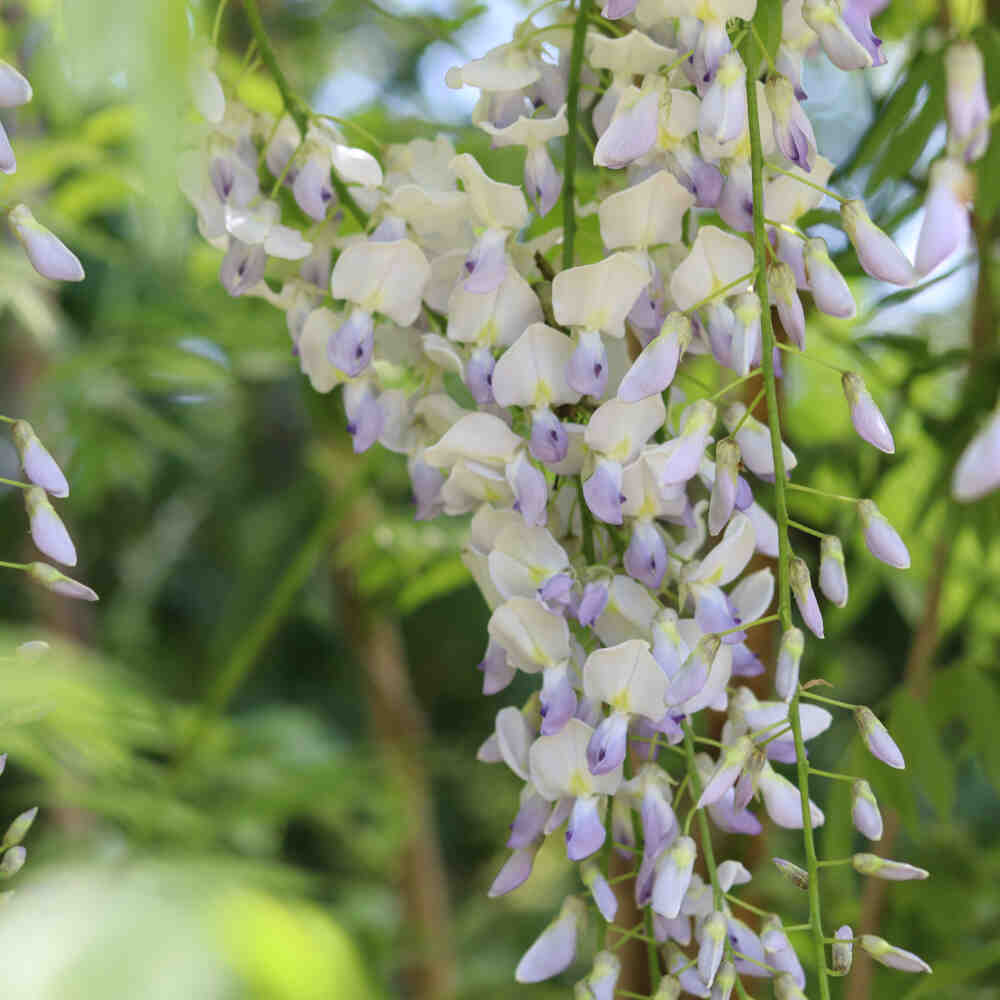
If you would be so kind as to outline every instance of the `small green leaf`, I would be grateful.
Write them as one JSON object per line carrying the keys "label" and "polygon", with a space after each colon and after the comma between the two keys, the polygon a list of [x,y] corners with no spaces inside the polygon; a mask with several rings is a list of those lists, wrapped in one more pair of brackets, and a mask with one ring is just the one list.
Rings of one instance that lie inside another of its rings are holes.
{"label": "small green leaf", "polygon": [[[742,56],[748,68],[756,66],[763,58],[769,65],[773,64],[782,35],[782,0],[758,0],[756,11],[746,37],[740,47]],[[764,51],[760,52],[762,44]]]}

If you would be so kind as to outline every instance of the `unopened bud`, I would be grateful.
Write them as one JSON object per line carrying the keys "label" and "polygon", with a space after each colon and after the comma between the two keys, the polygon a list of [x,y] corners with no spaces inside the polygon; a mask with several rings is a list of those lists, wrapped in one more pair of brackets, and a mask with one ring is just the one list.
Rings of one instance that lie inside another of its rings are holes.
{"label": "unopened bud", "polygon": [[54,496],[62,498],[69,495],[69,486],[65,476],[51,455],[42,444],[31,425],[27,421],[19,420],[13,424],[12,435],[25,475],[30,482],[42,488]]}
{"label": "unopened bud", "polygon": [[798,687],[800,664],[804,649],[804,635],[800,629],[793,627],[788,629],[783,633],[779,648],[775,676],[775,691],[779,698],[785,701],[790,701]]}
{"label": "unopened bud", "polygon": [[856,431],[861,438],[883,452],[890,454],[895,452],[894,440],[890,429],[883,415],[868,390],[862,377],[853,372],[845,372],[842,377],[842,386],[850,408],[851,420]]}
{"label": "unopened bud", "polygon": [[795,978],[791,973],[783,972],[775,977],[774,983],[775,997],[779,1000],[807,1000],[806,995],[799,986]]}
{"label": "unopened bud", "polygon": [[864,951],[881,964],[901,971],[931,973],[931,967],[917,955],[892,945],[882,938],[874,935],[867,934],[860,937],[860,945]]}
{"label": "unopened bud", "polygon": [[790,584],[798,609],[807,627],[819,638],[824,638],[824,629],[822,615],[812,587],[810,574],[806,564],[800,557],[791,559],[790,568]]}
{"label": "unopened bud", "polygon": [[871,220],[864,202],[856,199],[844,202],[841,207],[842,227],[855,249],[862,267],[869,275],[877,279],[903,286],[911,285],[915,277],[915,273],[909,261],[892,239]]}
{"label": "unopened bud", "polygon": [[881,513],[875,503],[869,499],[864,499],[857,502],[857,510],[862,523],[866,546],[877,559],[895,568],[905,569],[910,567],[910,557],[907,547],[895,529]]}
{"label": "unopened bud", "polygon": [[681,984],[677,978],[672,975],[662,976],[656,992],[651,1000],[679,1000],[682,990]]}
{"label": "unopened bud", "polygon": [[904,758],[897,745],[886,728],[870,709],[865,706],[857,706],[854,711],[856,722],[868,748],[871,754],[891,767],[902,770],[905,766]]}
{"label": "unopened bud", "polygon": [[852,318],[856,313],[856,304],[850,289],[845,280],[829,257],[827,245],[822,238],[815,237],[806,240],[803,252],[803,261],[808,285],[818,309],[825,314],[838,318]]}
{"label": "unopened bud", "polygon": [[925,879],[930,875],[926,870],[906,863],[889,860],[870,853],[859,853],[852,856],[852,865],[860,874],[877,877],[886,880],[898,881],[921,880]]}
{"label": "unopened bud", "polygon": [[849,925],[843,925],[835,933],[835,941],[832,947],[832,970],[836,973],[843,975],[847,974],[851,969],[853,956],[853,931]]}
{"label": "unopened bud", "polygon": [[791,862],[784,859],[775,857],[771,859],[779,871],[785,878],[798,888],[804,891],[808,889],[809,881],[809,875],[807,871]]}
{"label": "unopened bud", "polygon": [[44,554],[65,565],[74,566],[78,560],[74,545],[64,524],[50,503],[44,490],[40,487],[35,486],[24,491],[24,497],[30,523],[30,533],[37,548]]}
{"label": "unopened bud", "polygon": [[23,246],[32,265],[39,274],[51,280],[80,281],[84,278],[84,270],[77,257],[50,231],[36,220],[28,207],[20,203],[9,212],[8,220],[16,236]]}
{"label": "unopened bud", "polygon": [[0,878],[10,878],[22,869],[26,860],[26,849],[22,846],[18,845],[10,848],[5,852],[0,860]]}
{"label": "unopened bud", "polygon": [[856,780],[852,786],[852,820],[856,829],[870,840],[880,840],[883,832],[883,822],[876,799],[868,782],[863,780]]}
{"label": "unopened bud", "polygon": [[12,821],[7,830],[0,845],[0,851],[20,844],[30,828],[38,812],[38,807],[34,807],[23,812]]}
{"label": "unopened bud", "polygon": [[713,984],[710,1000],[729,1000],[736,983],[736,973],[734,965],[728,961],[724,961],[720,967]]}
{"label": "unopened bud", "polygon": [[97,593],[89,587],[63,574],[56,568],[42,562],[33,562],[27,565],[26,571],[29,577],[46,588],[67,597],[80,600],[93,601],[99,600]]}
{"label": "unopened bud", "polygon": [[821,557],[819,577],[820,588],[825,597],[838,607],[845,607],[848,597],[848,583],[842,546],[838,537],[826,534],[821,541]]}

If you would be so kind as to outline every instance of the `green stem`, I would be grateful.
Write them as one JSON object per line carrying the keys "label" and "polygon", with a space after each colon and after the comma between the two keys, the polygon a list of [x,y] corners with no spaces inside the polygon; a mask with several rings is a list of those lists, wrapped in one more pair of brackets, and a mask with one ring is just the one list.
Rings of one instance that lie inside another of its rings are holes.
{"label": "green stem", "polygon": [[789,519],[787,523],[791,527],[803,532],[822,539],[826,537],[825,533],[810,527],[798,521]]}
{"label": "green stem", "polygon": [[578,501],[581,513],[583,552],[588,565],[593,565],[595,561],[595,550],[593,532],[593,518],[586,501],[583,489],[583,477],[577,477]]}
{"label": "green stem", "polygon": [[0,415],[0,422],[12,424],[17,423],[16,419],[9,417],[5,415]]}
{"label": "green stem", "polygon": [[564,146],[563,217],[563,248],[562,259],[563,269],[572,268],[575,262],[574,245],[576,230],[575,201],[575,175],[578,146],[580,82],[588,20],[594,0],[580,0],[573,31],[567,94],[567,131]]}
{"label": "green stem", "polygon": [[857,780],[854,776],[822,770],[814,767],[810,767],[810,773],[819,776],[834,780],[846,781],[852,783]]}
{"label": "green stem", "polygon": [[810,691],[801,691],[801,695],[813,700],[843,708],[853,711],[858,706],[854,704],[816,694]]}
{"label": "green stem", "polygon": [[858,503],[858,499],[837,494],[800,484],[788,482],[786,485],[788,489],[811,494],[847,503],[854,505]]}
{"label": "green stem", "polygon": [[[785,487],[785,472],[773,355],[775,341],[766,273],[767,243],[764,220],[763,157],[756,84],[756,80],[748,73],[746,86],[751,159],[754,247],[757,276],[757,293],[761,303],[762,353],[762,368],[766,392],[769,425],[775,474],[775,502],[779,547],[778,574],[778,613],[783,632],[792,627],[790,583],[789,571],[791,551],[788,535],[788,514]],[[788,708],[794,739],[803,826],[803,838],[809,882],[809,908],[820,1000],[831,1000],[826,966],[824,937],[822,926],[818,870],[809,797],[809,770],[804,743],[799,708],[800,689],[796,691]]]}
{"label": "green stem", "polygon": [[25,570],[28,568],[28,564],[24,564],[4,561],[0,561],[0,568],[7,568],[19,570]]}
{"label": "green stem", "polygon": [[833,371],[842,376],[847,373],[847,370],[818,358],[806,352],[795,346],[778,341],[775,345],[778,349],[795,356],[800,357],[817,365]]}
{"label": "green stem", "polygon": [[[310,111],[292,90],[278,62],[260,14],[257,0],[245,0],[247,18],[259,49],[263,62],[279,90],[285,109],[296,124],[302,138],[307,135]],[[359,206],[343,181],[334,170],[330,171],[331,180],[341,202],[364,230],[368,224],[368,215]]]}
{"label": "green stem", "polygon": [[32,484],[10,479],[4,477],[0,477],[0,484],[7,485],[24,489],[31,489]]}
{"label": "green stem", "polygon": [[701,300],[681,311],[686,315],[692,314],[738,287],[749,284],[753,281],[755,276],[754,272],[750,272],[740,276],[715,290]]}

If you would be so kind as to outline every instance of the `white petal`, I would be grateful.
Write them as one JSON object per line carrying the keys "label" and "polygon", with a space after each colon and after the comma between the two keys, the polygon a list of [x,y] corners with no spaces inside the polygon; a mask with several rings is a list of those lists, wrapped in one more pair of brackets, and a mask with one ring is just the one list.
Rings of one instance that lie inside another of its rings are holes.
{"label": "white petal", "polygon": [[546,406],[577,402],[581,396],[571,388],[566,380],[567,367],[574,350],[574,340],[542,323],[533,323],[500,358],[494,369],[492,384],[495,400],[502,406]]}
{"label": "white petal", "polygon": [[594,264],[575,267],[559,272],[553,281],[552,296],[554,315],[559,324],[599,331],[613,337],[624,337],[624,322],[639,295],[651,279],[645,259],[639,254],[618,252]]}

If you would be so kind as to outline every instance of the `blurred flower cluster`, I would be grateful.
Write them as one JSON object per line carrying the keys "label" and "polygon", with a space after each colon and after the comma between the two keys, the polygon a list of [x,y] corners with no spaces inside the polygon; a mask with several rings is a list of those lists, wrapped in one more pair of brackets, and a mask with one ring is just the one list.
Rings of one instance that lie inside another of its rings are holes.
{"label": "blurred flower cluster", "polygon": [[[828,976],[849,972],[853,943],[890,968],[930,971],[921,958],[872,935],[823,937],[813,829],[825,816],[809,798],[805,743],[829,728],[832,708],[852,711],[870,753],[894,769],[905,766],[898,746],[871,710],[825,697],[798,680],[807,640],[789,617],[792,596],[807,630],[822,639],[824,618],[807,563],[790,549],[783,490],[797,458],[780,436],[775,390],[783,353],[806,349],[804,294],[827,316],[853,317],[856,301],[823,242],[796,224],[828,195],[840,203],[842,228],[871,277],[906,287],[964,244],[972,189],[966,165],[982,153],[989,130],[981,57],[963,41],[949,52],[949,145],[933,176],[914,265],[872,220],[864,204],[825,187],[835,165],[821,155],[803,107],[802,56],[817,46],[845,73],[882,64],[884,58],[863,0],[609,0],[600,12],[582,0],[575,10],[545,6],[549,23],[522,22],[512,40],[447,73],[447,85],[480,90],[472,120],[500,147],[524,147],[524,187],[500,182],[443,136],[388,148],[383,163],[349,143],[335,123],[310,111],[277,76],[287,113],[279,119],[252,112],[223,90],[206,47],[191,78],[202,125],[181,166],[181,182],[206,240],[223,252],[220,280],[231,296],[260,296],[283,312],[302,371],[321,394],[340,387],[355,452],[379,444],[407,457],[417,518],[473,514],[464,560],[493,612],[481,668],[486,695],[505,690],[519,671],[537,677],[540,687],[524,705],[501,708],[479,758],[506,764],[524,785],[507,843],[512,853],[490,889],[497,896],[525,883],[544,839],[560,835],[585,889],[570,897],[516,969],[522,983],[548,979],[571,965],[590,909],[611,925],[620,905],[607,872],[611,851],[634,861],[634,903],[650,917],[625,932],[655,949],[656,998],[747,996],[741,977],[772,978],[778,998],[804,997],[805,973],[779,915],[768,914],[755,929],[733,912],[751,871],[712,854],[710,828],[753,837],[762,830],[755,803],[779,826],[803,830],[805,866],[775,858],[781,871],[810,894],[811,922],[803,928],[825,998]],[[860,439],[887,454],[895,450],[892,432],[859,374],[842,372],[845,402]],[[890,567],[909,567],[907,546],[871,499],[836,497],[853,505],[868,551]],[[1000,422],[995,418],[955,480],[960,496],[997,485]],[[750,629],[780,622],[772,699],[760,701],[744,682],[766,670],[747,640]],[[818,590],[837,607],[847,602],[848,582],[841,540],[822,534]],[[611,948],[597,954],[577,996],[611,1000],[621,964]],[[853,824],[867,839],[880,840],[883,820],[868,782],[853,779]],[[840,860],[866,876],[893,880],[925,878],[924,870],[862,852]],[[574,185],[575,160],[593,130],[593,165],[602,169],[597,199],[580,205]],[[575,255],[575,223],[587,214],[597,215],[604,254],[581,265]],[[688,395],[685,361],[710,357],[723,375],[724,387]],[[720,740],[697,734],[696,719],[714,712]],[[765,388],[747,403],[737,391],[762,374]],[[257,35],[268,68],[277,72],[265,35]],[[781,561],[776,577],[754,554]],[[776,497],[776,517],[756,498]],[[562,144],[562,174],[549,151]],[[754,414],[766,395],[767,423]]]}

